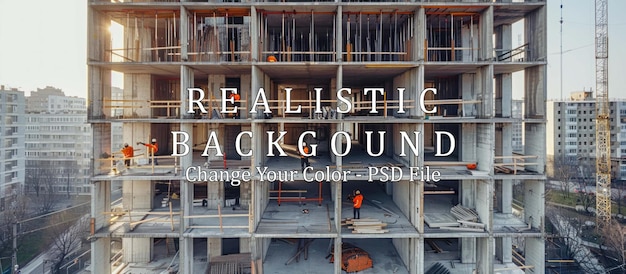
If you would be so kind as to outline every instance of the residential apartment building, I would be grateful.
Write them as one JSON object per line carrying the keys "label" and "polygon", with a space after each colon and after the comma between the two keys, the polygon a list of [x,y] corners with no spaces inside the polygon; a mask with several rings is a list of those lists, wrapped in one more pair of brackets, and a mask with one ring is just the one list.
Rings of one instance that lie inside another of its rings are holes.
{"label": "residential apartment building", "polygon": [[[597,113],[595,99],[592,91],[584,91],[580,92],[573,92],[568,100],[561,100],[549,101],[547,106],[548,112],[547,135],[546,139],[548,151],[548,175],[553,177],[555,170],[555,164],[564,163],[580,166],[584,175],[588,178],[595,178],[596,140],[595,126]],[[626,181],[626,99],[611,99],[609,103],[609,113],[611,153],[611,176],[613,180]]]}
{"label": "residential apartment building", "polygon": [[[281,2],[119,1],[91,1],[88,5],[89,122],[93,125],[92,273],[177,271],[181,273],[211,273],[229,265],[253,273],[342,273],[351,244],[367,252],[376,273],[423,273],[435,267],[465,273],[544,272],[544,214],[546,87],[546,1]],[[359,217],[371,219],[375,228],[361,230],[343,225],[353,217],[352,202],[345,199],[358,190],[366,196]],[[123,141],[133,145],[136,152],[126,168],[110,137],[115,123],[122,123]],[[512,73],[523,72],[525,82],[523,108],[523,117],[514,117]],[[113,101],[111,73],[124,73],[123,99]],[[523,122],[523,155],[513,152],[514,123]],[[524,44],[513,48],[512,23],[523,22]],[[520,182],[523,211],[513,213],[513,182]],[[112,182],[122,180],[122,202],[112,204]],[[303,171],[302,140],[316,153]],[[224,113],[234,106],[226,101],[235,90],[240,97],[238,114]],[[155,157],[143,144],[154,140],[159,144]],[[457,209],[470,214],[469,223],[458,222]],[[124,32],[109,32],[111,24],[119,24]],[[123,115],[114,115],[113,108],[122,108]],[[114,46],[112,41],[124,41],[122,47]],[[455,141],[440,136],[448,132]],[[438,150],[451,152],[438,157]],[[433,171],[440,173],[435,183]]]}
{"label": "residential apartment building", "polygon": [[24,183],[25,173],[24,143],[25,105],[24,92],[13,88],[11,89],[4,86],[0,86],[0,184],[0,213],[9,207],[12,201],[11,197],[19,192],[22,188]]}
{"label": "residential apartment building", "polygon": [[57,193],[71,195],[90,194],[90,175],[91,143],[92,139],[91,132],[91,127],[87,122],[86,99],[66,96],[62,90],[50,87],[31,92],[30,96],[26,98],[26,107],[25,142],[26,168],[27,172],[26,181],[26,189],[31,192],[40,191],[50,191]]}

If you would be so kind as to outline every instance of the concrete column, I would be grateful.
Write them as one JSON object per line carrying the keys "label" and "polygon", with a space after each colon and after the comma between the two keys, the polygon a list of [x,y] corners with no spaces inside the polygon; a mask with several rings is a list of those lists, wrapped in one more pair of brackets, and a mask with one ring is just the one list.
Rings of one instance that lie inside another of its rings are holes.
{"label": "concrete column", "polygon": [[342,243],[342,239],[340,233],[338,237],[334,239],[334,273],[337,274],[342,274],[343,272],[341,268],[342,254],[342,247],[341,249]]}
{"label": "concrete column", "polygon": [[[251,88],[251,74],[240,75],[240,95],[242,99],[247,101],[247,103],[242,103],[239,112],[241,119],[246,119],[250,117],[249,108],[254,98],[250,96],[252,95]],[[245,125],[242,125],[242,130],[244,130]],[[255,47],[251,47],[254,49]]]}
{"label": "concrete column", "polygon": [[[259,35],[261,32],[259,24],[259,16],[255,6],[251,6],[250,15],[250,41],[251,49],[250,47],[251,55],[251,61],[254,62],[261,60],[259,56],[260,56],[260,39]],[[243,83],[242,86],[243,88]]]}
{"label": "concrete column", "polygon": [[[496,81],[495,87],[496,91],[496,116],[501,117],[511,117],[512,113],[512,74],[508,73],[495,75]],[[510,24],[497,26],[495,33],[496,37],[495,42],[496,57],[510,51],[512,48],[512,29]],[[507,62],[513,61],[512,58],[508,58]]]}
{"label": "concrete column", "polygon": [[208,261],[210,262],[212,258],[223,255],[222,254],[222,239],[220,238],[208,238],[207,241],[207,249]]}
{"label": "concrete column", "polygon": [[[476,256],[475,252],[476,248],[476,238],[459,238],[460,244],[460,255],[461,263],[476,263]],[[461,180],[461,191],[460,196],[461,204],[466,207],[475,207],[476,183],[474,180]]]}
{"label": "concrete column", "polygon": [[495,115],[498,117],[504,117],[508,118],[512,117],[512,74],[508,73],[501,74],[495,75],[495,89],[496,95],[495,110]]}
{"label": "concrete column", "polygon": [[[181,77],[180,86],[180,93],[181,107],[179,113],[179,118],[189,117],[194,114],[188,113],[191,109],[188,109],[189,103],[189,99],[188,101],[189,95],[187,89],[191,87],[195,87],[195,85],[193,69],[187,66],[181,66],[180,73]],[[209,96],[209,94],[205,94],[205,98]],[[204,93],[208,93],[211,91],[207,91]],[[191,132],[189,132],[191,136]]]}
{"label": "concrete column", "polygon": [[208,182],[207,185],[207,203],[208,201],[207,209],[217,209],[218,205],[224,206],[224,189],[223,182]]}
{"label": "concrete column", "polygon": [[249,238],[240,238],[239,242],[240,244],[240,248],[239,246],[240,253],[250,253],[251,251],[251,239]]}
{"label": "concrete column", "polygon": [[140,180],[133,181],[125,180],[123,182],[122,195],[123,199],[122,203],[125,210],[129,210],[146,211],[152,210],[153,206],[153,198],[154,188],[152,182],[148,180]]}
{"label": "concrete column", "polygon": [[415,240],[416,244],[415,244],[414,248],[416,251],[415,264],[416,268],[415,269],[415,273],[423,273],[425,272],[424,265],[424,238],[420,237],[419,238],[415,238]]}
{"label": "concrete column", "polygon": [[[476,90],[481,87],[476,87],[476,73],[467,73],[460,76],[461,84],[461,92],[463,100],[475,100],[478,98]],[[478,104],[463,104],[462,109],[462,116],[467,117],[478,116]]]}
{"label": "concrete column", "polygon": [[342,62],[343,60],[343,42],[342,15],[343,17],[342,10],[342,6],[337,6],[337,9],[335,19],[335,50],[336,54],[335,59],[336,62]]}
{"label": "concrete column", "polygon": [[252,205],[252,204],[254,200],[252,199],[253,195],[253,191],[255,187],[254,183],[243,182],[240,186],[240,201],[239,201],[242,208],[247,208]]}
{"label": "concrete column", "polygon": [[[413,60],[418,61],[425,61],[424,50],[424,44],[426,37],[426,20],[425,9],[421,6],[414,14],[415,19],[413,25],[414,35],[413,33],[414,40],[413,38],[412,42],[415,46],[412,47],[412,56],[414,56]],[[424,78],[417,78],[421,81]]]}
{"label": "concrete column", "polygon": [[476,252],[477,256],[476,267],[477,273],[494,273],[493,260],[493,238],[489,237],[484,237],[480,238],[476,238]]}
{"label": "concrete column", "polygon": [[[529,61],[547,61],[547,5],[543,5],[525,16],[524,21],[525,40],[528,45],[528,50],[527,52]],[[540,67],[545,69],[545,65]],[[528,92],[528,84],[526,88]]]}
{"label": "concrete column", "polygon": [[[493,6],[490,6],[482,12],[480,16],[479,23],[480,32],[479,59],[478,61],[491,61],[493,58]],[[488,76],[492,77],[493,73]]]}
{"label": "concrete column", "polygon": [[[529,67],[525,69],[525,94],[524,98],[525,102],[525,112],[526,117],[535,118],[545,118],[546,112],[547,88],[547,80],[546,82],[547,73],[545,65]],[[547,7],[545,5],[529,13],[525,18],[525,31],[526,43],[528,43],[528,61],[547,61],[547,42],[546,11]]]}
{"label": "concrete column", "polygon": [[535,228],[539,228],[542,232],[544,229],[543,225],[544,223],[544,215],[545,207],[543,198],[545,194],[544,185],[544,180],[526,180],[524,183],[524,218],[525,222],[529,223]]}
{"label": "concrete column", "polygon": [[[111,62],[111,53],[106,51],[107,49],[111,49],[111,35],[109,29],[111,22],[110,17],[102,12],[96,11],[89,7],[87,19],[89,20],[87,26],[88,36],[92,42],[88,43],[87,56],[88,60],[107,62]],[[97,95],[93,93],[97,91],[97,86],[92,85],[90,88],[91,95]],[[90,76],[92,71],[97,71],[97,67],[90,67]],[[93,78],[91,78],[88,83],[96,83],[92,82]],[[105,83],[110,83],[110,79],[109,81]],[[109,77],[110,73],[108,73]]]}
{"label": "concrete column", "polygon": [[[193,214],[192,209],[193,209],[194,189],[194,184],[185,180],[180,180],[181,193],[180,198],[180,209],[182,212],[182,216],[189,216]],[[193,151],[184,156],[180,157],[180,167],[183,172],[192,165],[193,155]],[[193,125],[188,123],[180,123],[180,129],[181,131],[189,133],[193,132]],[[180,226],[180,231],[185,231],[191,220],[186,218],[181,218]],[[194,143],[193,134],[188,134],[190,135],[188,143],[192,144]]]}
{"label": "concrete column", "polygon": [[[248,101],[249,101],[247,111],[249,112],[253,107],[253,101],[257,94],[260,88],[267,89],[269,86],[264,85],[264,74],[261,69],[256,66],[253,66],[251,72],[251,89],[250,96],[247,97]],[[256,119],[263,119],[263,112],[258,109],[256,114],[252,113],[249,114],[249,118]]]}
{"label": "concrete column", "polygon": [[[462,124],[461,151],[461,158],[465,161],[472,161],[478,159],[477,154],[477,145],[476,147],[477,139],[477,126],[474,124]],[[474,180],[462,180],[460,183],[460,204],[470,208],[475,207],[476,183]],[[460,246],[460,258],[462,263],[476,263],[476,256],[475,252],[476,248],[476,240],[472,238],[459,238]]]}
{"label": "concrete column", "polygon": [[111,265],[110,261],[111,253],[111,238],[100,238],[91,243],[91,264],[89,268],[91,272],[89,273],[111,273]]}
{"label": "concrete column", "polygon": [[536,165],[529,165],[524,168],[541,174],[545,174],[546,156],[546,142],[537,142],[534,140],[544,140],[546,135],[545,124],[533,124],[525,123],[525,137],[524,135],[525,141],[524,150],[526,155],[535,155],[539,158],[535,159],[527,159],[527,162],[536,162]]}
{"label": "concrete column", "polygon": [[476,180],[475,206],[477,212],[481,220],[481,222],[487,225],[486,228],[488,232],[491,229],[492,221],[493,195],[493,180]]}
{"label": "concrete column", "polygon": [[545,252],[544,254],[545,246],[545,240],[542,236],[541,238],[525,238],[525,265],[534,265],[534,268],[528,269],[525,270],[525,273],[538,273],[543,274],[545,269]]}
{"label": "concrete column", "polygon": [[111,70],[105,69],[100,67],[90,66],[88,76],[90,84],[90,99],[88,109],[88,113],[89,117],[96,118],[101,118],[110,117],[111,114],[110,109],[104,109],[104,100],[111,99]]}
{"label": "concrete column", "polygon": [[[194,263],[193,244],[194,238],[186,237],[180,237],[180,249],[179,252],[180,268],[179,273],[198,273],[194,269]],[[170,239],[173,240],[179,240],[179,239]]]}
{"label": "concrete column", "polygon": [[[338,234],[337,238],[334,239],[334,274],[342,274],[341,264],[342,259],[342,241],[341,232],[342,206],[342,182],[333,182],[334,190],[334,212],[335,228]],[[337,38],[337,61],[342,61],[341,32],[341,25],[342,10],[340,5],[337,11],[337,22],[336,24],[338,32]],[[336,84],[335,91],[343,87],[343,67],[340,65],[337,71]],[[342,168],[342,161],[341,157],[330,157],[333,159],[330,161],[335,163],[340,171]],[[331,126],[331,132],[335,132],[343,130],[343,124],[341,123]],[[334,144],[329,141],[329,145],[341,148],[342,146],[341,142]],[[337,114],[337,118],[342,118],[341,114]],[[337,102],[337,106],[339,106],[339,102]],[[333,126],[335,130],[332,131]]]}
{"label": "concrete column", "polygon": [[[93,184],[92,188],[91,211],[91,215],[95,223],[95,232],[109,224],[110,216],[106,214],[102,214],[102,212],[109,212],[111,203],[110,196],[110,188],[111,186],[110,181],[98,181]],[[97,240],[91,243],[91,269],[93,274],[99,271],[106,273],[110,273],[111,269],[111,265],[109,262],[111,251],[111,243],[110,238],[98,238]],[[106,257],[106,260],[101,259]]]}
{"label": "concrete column", "polygon": [[[136,74],[126,73],[124,76],[124,90],[123,99],[128,101],[133,100],[133,108],[123,108],[124,118],[150,118],[152,113],[148,101],[152,99],[152,78],[150,74]],[[144,140],[145,142],[149,140]]]}
{"label": "concrete column", "polygon": [[493,85],[493,65],[488,65],[482,67],[478,69],[475,80],[475,84],[479,85],[475,89],[478,95],[477,99],[481,100],[481,103],[477,105],[478,113],[477,112],[478,117],[483,118],[492,118],[494,115]]}
{"label": "concrete column", "polygon": [[122,243],[124,255],[124,262],[129,263],[146,263],[150,262],[152,258],[153,242],[152,238],[123,238]]}
{"label": "concrete column", "polygon": [[496,253],[496,258],[499,260],[503,263],[508,263],[512,262],[512,238],[510,237],[501,237],[495,239],[496,249],[495,247]]}
{"label": "concrete column", "polygon": [[181,60],[183,61],[187,61],[189,60],[188,56],[188,52],[189,36],[188,38],[189,32],[188,17],[187,10],[184,6],[180,6],[180,17],[179,24],[180,28],[179,33],[179,43],[181,46]]}
{"label": "concrete column", "polygon": [[110,217],[108,214],[103,214],[103,212],[111,212],[111,181],[98,181],[93,184],[91,189],[92,193],[91,206],[91,216],[95,222],[95,233],[100,229],[109,225]]}

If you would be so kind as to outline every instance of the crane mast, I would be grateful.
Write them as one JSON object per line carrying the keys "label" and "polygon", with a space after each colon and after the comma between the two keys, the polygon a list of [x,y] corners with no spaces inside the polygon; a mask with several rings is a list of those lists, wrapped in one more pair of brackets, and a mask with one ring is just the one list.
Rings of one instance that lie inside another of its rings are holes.
{"label": "crane mast", "polygon": [[598,231],[602,231],[610,225],[611,217],[611,183],[610,170],[611,166],[610,149],[609,99],[608,92],[608,0],[595,0],[595,51],[596,73],[596,179],[596,222]]}

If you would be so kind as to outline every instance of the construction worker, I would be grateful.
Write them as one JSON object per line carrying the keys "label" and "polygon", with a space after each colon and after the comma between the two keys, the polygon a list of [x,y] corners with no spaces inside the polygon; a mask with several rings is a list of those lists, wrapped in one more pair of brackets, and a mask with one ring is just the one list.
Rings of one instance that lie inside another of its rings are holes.
{"label": "construction worker", "polygon": [[124,143],[124,147],[121,150],[122,153],[124,158],[124,162],[126,166],[126,167],[130,167],[132,157],[134,157],[134,148],[127,143]]}
{"label": "construction worker", "polygon": [[153,157],[155,156],[155,155],[158,151],[158,146],[157,141],[154,137],[149,145],[142,142],[137,142],[137,145],[141,144],[142,145],[146,146],[148,149],[149,163],[152,163],[152,158],[155,158],[154,159],[154,164],[158,166],[158,162],[156,158]]}
{"label": "construction worker", "polygon": [[310,165],[309,160],[308,158],[310,157],[304,155],[307,154],[310,152],[309,148],[305,142],[303,142],[303,149],[304,154],[301,154],[301,167],[304,172],[305,167],[311,166]]}
{"label": "construction worker", "polygon": [[361,194],[360,190],[356,189],[355,194],[352,198],[353,206],[353,218],[356,219],[360,219],[360,209],[362,205],[363,199],[364,199],[362,194]]}
{"label": "construction worker", "polygon": [[[234,106],[238,108],[239,110],[240,106],[240,96],[237,91],[233,91],[229,96],[229,99],[231,99],[231,97],[234,101]],[[237,111],[234,115],[233,119],[239,119],[239,111]]]}

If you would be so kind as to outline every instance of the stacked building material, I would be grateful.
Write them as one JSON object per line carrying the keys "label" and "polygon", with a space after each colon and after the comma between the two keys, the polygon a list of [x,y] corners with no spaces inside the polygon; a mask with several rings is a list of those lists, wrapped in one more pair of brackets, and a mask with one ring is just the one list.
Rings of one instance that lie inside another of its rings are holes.
{"label": "stacked building material", "polygon": [[370,233],[385,233],[389,231],[383,228],[387,226],[387,224],[378,219],[372,218],[366,218],[364,219],[347,219],[342,222],[342,226],[346,226],[351,229],[353,234]]}

